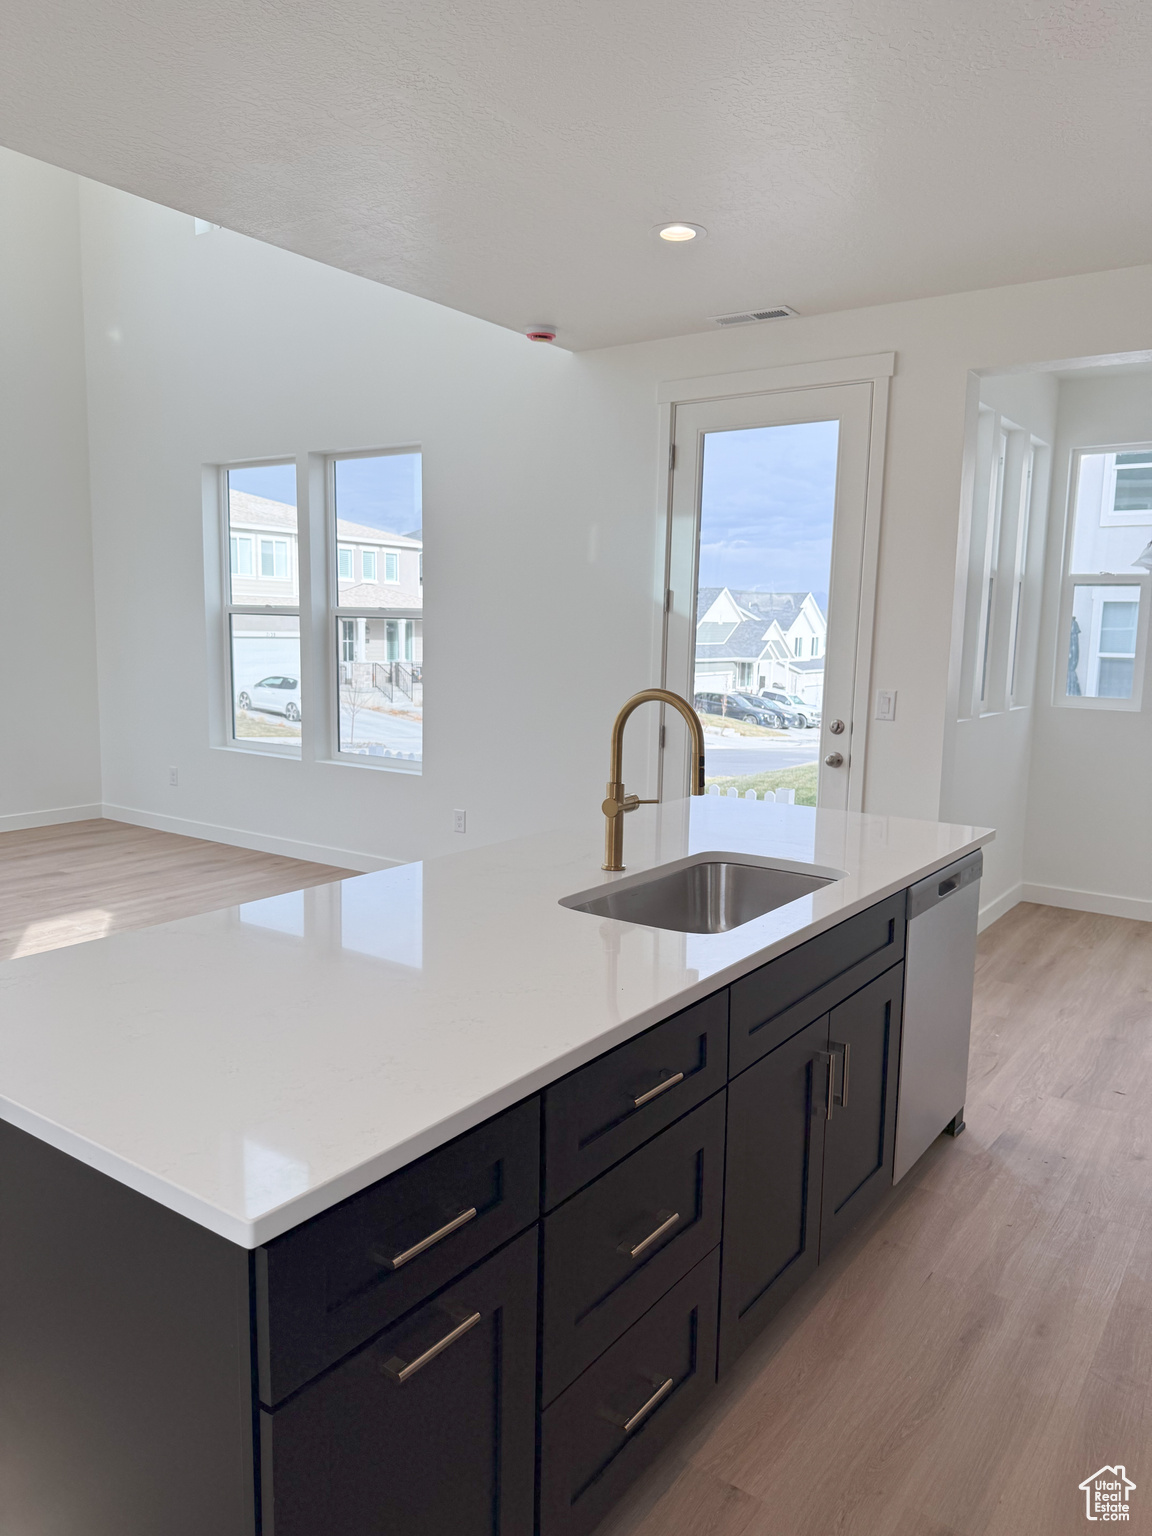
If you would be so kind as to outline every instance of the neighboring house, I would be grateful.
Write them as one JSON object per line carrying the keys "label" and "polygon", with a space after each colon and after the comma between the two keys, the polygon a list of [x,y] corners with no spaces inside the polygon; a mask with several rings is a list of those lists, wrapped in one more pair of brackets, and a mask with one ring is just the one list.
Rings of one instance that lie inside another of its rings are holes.
{"label": "neighboring house", "polygon": [[[401,535],[338,519],[335,559],[338,609],[376,609],[372,614],[339,618],[340,663],[402,662],[418,667],[422,664],[422,542],[419,532]],[[245,492],[231,491],[229,499],[232,590],[235,603],[295,605],[298,601],[298,549],[297,512],[294,507]]]}
{"label": "neighboring house", "polygon": [[817,709],[821,706],[826,638],[826,617],[810,592],[767,593],[713,587],[699,589],[697,606],[695,690],[756,692],[769,687],[797,696]]}

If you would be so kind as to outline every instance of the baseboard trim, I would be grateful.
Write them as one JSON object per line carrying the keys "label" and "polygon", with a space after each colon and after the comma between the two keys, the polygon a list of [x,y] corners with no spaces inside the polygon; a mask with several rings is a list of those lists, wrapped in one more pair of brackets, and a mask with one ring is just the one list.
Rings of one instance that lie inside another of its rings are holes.
{"label": "baseboard trim", "polygon": [[1021,888],[1020,900],[1039,904],[1144,921],[1152,922],[1152,900],[1029,883],[1025,883]]}
{"label": "baseboard trim", "polygon": [[105,814],[103,804],[91,804],[60,807],[42,811],[0,815],[0,833],[100,818]]}
{"label": "baseboard trim", "polygon": [[977,931],[982,932],[1007,913],[1024,898],[1022,894],[1024,887],[1020,882],[979,910]]}
{"label": "baseboard trim", "polygon": [[279,836],[251,832],[246,830],[106,803],[94,811],[110,819],[148,828],[307,861],[364,872],[370,872],[394,866],[404,861],[365,854],[361,852]]}

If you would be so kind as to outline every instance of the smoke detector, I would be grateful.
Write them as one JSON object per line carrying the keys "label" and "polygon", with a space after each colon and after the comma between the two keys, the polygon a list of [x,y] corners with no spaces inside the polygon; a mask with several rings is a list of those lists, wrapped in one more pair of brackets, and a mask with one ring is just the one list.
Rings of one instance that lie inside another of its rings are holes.
{"label": "smoke detector", "polygon": [[528,327],[525,333],[528,339],[533,341],[550,343],[556,339],[557,329],[555,325],[542,323]]}
{"label": "smoke detector", "polygon": [[798,313],[788,305],[773,306],[709,317],[718,326],[725,327],[793,317]]}

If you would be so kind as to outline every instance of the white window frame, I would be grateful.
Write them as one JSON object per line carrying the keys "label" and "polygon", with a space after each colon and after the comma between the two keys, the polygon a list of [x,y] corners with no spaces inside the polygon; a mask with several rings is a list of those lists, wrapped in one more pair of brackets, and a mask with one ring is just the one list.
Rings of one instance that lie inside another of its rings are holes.
{"label": "white window frame", "polygon": [[[335,477],[337,463],[355,459],[417,454],[423,455],[419,443],[399,446],[329,454],[324,457],[324,509],[325,543],[329,575],[327,582],[327,636],[325,666],[332,685],[329,724],[332,761],[380,771],[423,774],[423,760],[377,757],[342,751],[340,741],[340,670],[342,663],[342,622],[349,619],[374,621],[405,620],[414,625],[415,619],[411,609],[345,605],[340,600],[340,586],[347,583],[339,574],[338,561],[339,551],[347,547],[337,539],[337,511]],[[414,651],[414,628],[400,632],[400,661],[407,659],[403,656],[405,632],[411,637]]]}
{"label": "white window frame", "polygon": [[[378,580],[379,550],[373,548],[361,548],[360,554],[361,558],[361,577],[364,582],[376,584]],[[366,564],[367,560],[372,562],[372,576],[368,575]]]}
{"label": "white window frame", "polygon": [[[303,728],[296,741],[237,737],[235,733],[235,714],[232,651],[232,620],[234,615],[265,617],[296,617],[299,633],[301,705],[303,714],[307,708],[304,680],[306,667],[304,654],[305,632],[301,599],[303,594],[298,583],[296,604],[261,604],[233,602],[232,594],[231,537],[229,487],[229,472],[252,468],[291,465],[297,481],[297,545],[304,536],[299,505],[299,471],[296,459],[276,458],[263,460],[250,460],[216,466],[220,552],[220,569],[222,574],[223,662],[224,742],[228,748],[299,761],[302,756]],[[254,532],[237,536],[251,539],[254,555],[252,579],[259,579],[259,546],[263,536]],[[288,563],[290,581],[292,560],[289,548]]]}
{"label": "white window frame", "polygon": [[[1052,700],[1054,706],[1069,709],[1139,712],[1143,706],[1143,690],[1149,640],[1149,611],[1152,604],[1152,573],[1126,572],[1078,572],[1071,569],[1082,462],[1085,457],[1141,451],[1148,447],[1147,443],[1084,445],[1074,449],[1066,507],[1059,621],[1053,671]],[[1129,698],[1069,696],[1066,690],[1074,590],[1084,586],[1111,587],[1132,587],[1138,589],[1140,608],[1138,618],[1132,692]],[[1105,473],[1103,496],[1114,498],[1114,479]],[[1122,514],[1125,524],[1134,524],[1138,519]],[[1102,526],[1121,526],[1117,523],[1103,524],[1103,502],[1101,516]],[[1152,515],[1145,512],[1138,515],[1146,522]]]}
{"label": "white window frame", "polygon": [[[1061,598],[1056,665],[1054,679],[1053,701],[1058,707],[1136,712],[1141,709],[1149,632],[1149,606],[1152,599],[1152,575],[1128,573],[1069,573],[1064,577]],[[1139,608],[1133,670],[1132,692],[1130,698],[1075,696],[1067,695],[1067,673],[1074,594],[1076,587],[1132,587],[1138,594]]]}
{"label": "white window frame", "polygon": [[[342,544],[337,544],[335,558],[335,568],[337,582],[356,583],[355,568],[355,550],[353,546]],[[343,574],[340,568],[341,559],[346,553],[348,557],[348,575]]]}
{"label": "white window frame", "polygon": [[[382,579],[382,584],[393,585],[399,585],[401,580],[400,571],[400,552],[393,550],[384,550],[384,575]],[[393,565],[396,573],[394,576],[388,574]]]}
{"label": "white window frame", "polygon": [[[1147,454],[1152,461],[1152,446],[1147,443],[1114,446],[1105,451],[1106,460],[1102,491],[1100,523],[1102,527],[1132,527],[1152,524],[1152,511],[1145,509],[1128,512],[1117,511],[1114,506],[1117,474],[1116,457],[1121,454],[1138,453]],[[1081,449],[1081,453],[1091,451]]]}

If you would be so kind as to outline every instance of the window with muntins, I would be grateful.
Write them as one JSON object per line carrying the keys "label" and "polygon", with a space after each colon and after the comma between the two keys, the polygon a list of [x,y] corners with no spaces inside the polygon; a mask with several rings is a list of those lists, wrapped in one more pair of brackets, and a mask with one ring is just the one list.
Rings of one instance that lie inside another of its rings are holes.
{"label": "window with muntins", "polygon": [[300,599],[297,562],[298,538],[295,464],[282,463],[233,467],[224,471],[223,507],[228,551],[228,574],[225,606],[225,648],[229,677],[229,740],[260,750],[292,755],[299,754],[303,706],[300,677]]}
{"label": "window with muntins", "polygon": [[[411,769],[422,767],[423,670],[421,453],[416,449],[329,459],[328,494],[329,547],[335,559],[330,588],[336,700],[336,754]],[[359,549],[357,574],[353,550]]]}
{"label": "window with muntins", "polygon": [[1104,451],[1081,450],[1074,458],[1072,501],[1063,580],[1058,653],[1054,692],[1055,702],[1069,707],[1135,710],[1141,707],[1147,643],[1152,561],[1152,447],[1135,445]]}

